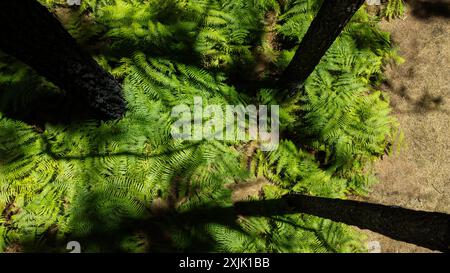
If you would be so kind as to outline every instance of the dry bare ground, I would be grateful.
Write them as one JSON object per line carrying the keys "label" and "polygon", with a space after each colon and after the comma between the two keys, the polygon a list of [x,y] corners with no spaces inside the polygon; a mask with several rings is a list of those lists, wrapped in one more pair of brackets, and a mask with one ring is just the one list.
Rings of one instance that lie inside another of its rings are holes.
{"label": "dry bare ground", "polygon": [[[393,205],[414,209],[450,213],[450,145],[449,141],[450,127],[450,105],[449,101],[450,87],[450,0],[435,0],[419,1],[408,1],[408,10],[405,18],[382,22],[382,28],[392,33],[392,38],[406,62],[399,66],[393,65],[386,68],[387,81],[382,88],[390,94],[393,113],[396,117],[405,136],[403,146],[398,154],[383,159],[376,166],[376,170],[380,183],[374,186],[370,195],[364,201]],[[382,252],[430,252],[430,250],[394,240],[367,230],[369,241],[380,241]]]}

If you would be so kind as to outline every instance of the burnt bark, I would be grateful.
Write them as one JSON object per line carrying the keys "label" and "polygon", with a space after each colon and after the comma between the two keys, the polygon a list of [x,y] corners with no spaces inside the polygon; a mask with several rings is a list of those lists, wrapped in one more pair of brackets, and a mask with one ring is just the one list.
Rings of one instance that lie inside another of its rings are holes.
{"label": "burnt bark", "polygon": [[236,227],[236,221],[238,215],[249,216],[271,216],[303,213],[324,218],[380,233],[393,239],[414,244],[434,250],[445,252],[450,252],[450,215],[444,213],[420,211],[398,207],[348,200],[334,199],[310,196],[299,194],[289,194],[279,199],[252,201],[244,201],[236,202],[233,207],[212,207],[196,209],[176,215],[183,224],[193,224],[213,222]]}
{"label": "burnt bark", "polygon": [[299,89],[301,89],[305,81],[313,71],[327,51],[342,31],[351,18],[362,5],[365,0],[325,0],[321,6],[316,16],[312,22],[307,32],[303,38],[292,60],[279,79],[277,85],[280,90],[279,97],[281,101],[287,101],[295,96]]}
{"label": "burnt bark", "polygon": [[391,206],[348,200],[344,200],[324,198],[301,195],[289,195],[286,198],[289,205],[297,210],[305,213],[356,226],[363,229],[367,229],[382,234],[391,238],[425,247],[434,250],[438,250],[444,252],[450,252],[450,215],[444,213],[420,211]]}
{"label": "burnt bark", "polygon": [[[0,37],[0,50],[18,59],[32,68],[38,73],[65,91],[69,98],[80,101],[88,106],[86,108],[98,119],[114,119],[119,118],[125,113],[126,105],[120,84],[108,73],[101,68],[92,57],[82,50],[75,40],[64,28],[55,16],[35,0],[0,1],[0,23],[2,30]],[[57,115],[62,113],[52,113]]]}
{"label": "burnt bark", "polygon": [[[435,250],[446,252],[450,252],[450,215],[444,213],[420,211],[391,206],[388,206],[357,201],[325,198],[296,194],[290,194],[279,200],[277,204],[267,204],[261,205],[259,210],[261,214],[273,215],[273,208],[278,208],[276,213],[282,214],[303,213],[313,215],[365,229],[377,232],[393,239],[414,244]],[[247,213],[251,214],[256,204],[248,203],[236,204],[237,210],[241,213],[245,214]],[[286,202],[291,211],[283,209],[279,202]]]}

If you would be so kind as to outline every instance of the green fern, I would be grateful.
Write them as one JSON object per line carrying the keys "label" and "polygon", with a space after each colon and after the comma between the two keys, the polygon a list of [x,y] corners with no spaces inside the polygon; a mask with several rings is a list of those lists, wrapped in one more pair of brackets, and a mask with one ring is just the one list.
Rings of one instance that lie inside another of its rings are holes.
{"label": "green fern", "polygon": [[405,4],[406,3],[402,0],[389,0],[387,3],[383,13],[384,16],[389,19],[398,18],[404,15],[406,7]]}
{"label": "green fern", "polygon": [[[321,4],[318,0],[273,1],[177,0],[85,0],[81,9],[64,26],[81,41],[102,45],[95,59],[122,82],[129,110],[121,120],[112,122],[86,121],[69,125],[45,124],[42,131],[10,117],[10,108],[21,109],[43,94],[61,94],[60,90],[34,74],[31,70],[4,54],[0,56],[0,82],[2,101],[0,123],[0,251],[13,244],[25,245],[29,251],[41,250],[64,251],[64,243],[69,239],[81,240],[86,251],[169,251],[267,252],[365,252],[362,235],[346,225],[303,214],[271,217],[242,217],[230,223],[202,222],[205,214],[181,223],[177,216],[216,206],[233,207],[231,186],[261,179],[267,181],[255,199],[273,199],[293,191],[316,196],[343,198],[349,193],[363,193],[374,180],[370,170],[371,163],[385,153],[394,137],[397,123],[389,114],[390,110],[387,97],[375,87],[382,79],[383,65],[390,59],[398,57],[390,44],[389,34],[378,29],[375,20],[361,8],[306,82],[304,96],[280,109],[281,130],[296,132],[297,139],[282,139],[277,151],[263,152],[257,148],[248,156],[246,148],[256,143],[245,141],[190,141],[173,139],[169,131],[174,121],[170,114],[173,106],[184,104],[193,107],[194,97],[202,97],[204,105],[276,104],[277,87],[260,88],[257,96],[251,96],[241,86],[233,86],[229,76],[240,68],[255,66],[255,52],[265,44],[272,66],[267,66],[267,75],[275,75],[286,67]],[[276,31],[275,43],[287,43],[282,47],[269,45],[260,38],[269,31]],[[275,14],[274,30],[264,29],[264,18],[269,11]],[[87,32],[81,29],[84,15],[94,20],[85,25]],[[59,1],[41,1],[54,8]],[[142,223],[136,227],[129,223]],[[164,237],[156,231],[163,230]]]}

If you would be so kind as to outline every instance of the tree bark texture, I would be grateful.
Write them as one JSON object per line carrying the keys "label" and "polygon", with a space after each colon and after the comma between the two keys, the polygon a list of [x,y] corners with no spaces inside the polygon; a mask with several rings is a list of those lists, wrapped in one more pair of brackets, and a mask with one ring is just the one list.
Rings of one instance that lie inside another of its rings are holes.
{"label": "tree bark texture", "polygon": [[291,195],[286,197],[290,206],[302,212],[340,222],[376,232],[397,240],[406,242],[426,247],[430,249],[446,252],[450,252],[450,215],[436,212],[417,211],[398,207],[347,200],[332,199],[299,195]]}
{"label": "tree bark texture", "polygon": [[278,82],[278,87],[280,91],[279,97],[281,101],[286,101],[295,96],[295,95],[318,64],[327,51],[359,8],[361,7],[365,0],[324,0],[324,1],[302,40],[292,60],[281,76]]}
{"label": "tree bark texture", "polygon": [[94,59],[82,50],[75,40],[64,28],[55,16],[35,0],[1,0],[0,5],[0,23],[2,30],[0,37],[0,50],[18,59],[31,67],[38,73],[65,91],[69,97],[81,100],[88,105],[88,109],[99,119],[114,119],[119,118],[125,113],[126,103],[123,97],[121,86],[113,77],[99,66]]}
{"label": "tree bark texture", "polygon": [[236,227],[236,220],[238,215],[247,216],[271,216],[303,213],[320,217],[380,233],[393,239],[410,243],[431,249],[450,253],[450,215],[444,213],[420,211],[398,207],[357,201],[316,197],[293,193],[278,199],[236,202],[233,207],[209,207],[202,209],[196,209],[176,215],[181,223],[188,224],[208,223],[212,222]]}

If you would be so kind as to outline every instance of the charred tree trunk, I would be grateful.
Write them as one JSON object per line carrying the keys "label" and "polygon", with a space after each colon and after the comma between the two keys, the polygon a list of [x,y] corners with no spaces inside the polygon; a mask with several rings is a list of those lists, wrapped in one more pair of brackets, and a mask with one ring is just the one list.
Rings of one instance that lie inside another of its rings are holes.
{"label": "charred tree trunk", "polygon": [[184,224],[193,224],[213,222],[236,227],[236,220],[238,215],[249,216],[270,216],[303,213],[320,217],[370,230],[400,241],[411,243],[431,249],[450,253],[450,215],[444,213],[420,211],[391,206],[355,201],[308,196],[299,194],[289,194],[279,199],[252,201],[242,201],[235,203],[233,207],[210,207],[203,209],[197,209],[179,214],[175,216]]}
{"label": "charred tree trunk", "polygon": [[[445,252],[450,252],[450,215],[442,213],[432,212],[418,211],[397,207],[374,204],[356,201],[324,198],[295,194],[290,194],[279,200],[274,200],[276,204],[270,204],[271,200],[266,204],[258,205],[261,214],[272,214],[273,208],[278,208],[277,213],[283,214],[304,213],[359,227],[363,229],[367,229],[384,235],[394,239]],[[238,213],[247,214],[254,214],[256,204],[248,203],[236,203]],[[284,201],[292,211],[284,209],[280,202]]]}
{"label": "charred tree trunk", "polygon": [[[0,37],[0,50],[20,60],[31,67],[37,72],[65,91],[69,98],[78,100],[87,105],[87,109],[97,118],[104,119],[113,119],[121,117],[125,111],[126,105],[120,84],[110,74],[106,72],[97,64],[95,60],[81,49],[74,38],[66,31],[56,17],[43,6],[35,0],[9,0],[0,2],[0,23],[2,30]],[[62,113],[52,113],[57,115]]]}
{"label": "charred tree trunk", "polygon": [[314,19],[302,40],[292,60],[278,81],[278,86],[281,90],[279,97],[281,101],[286,101],[293,97],[302,86],[305,81],[319,63],[321,59],[355,13],[361,6],[365,0],[325,0],[320,8],[317,15]]}
{"label": "charred tree trunk", "polygon": [[450,252],[450,215],[442,213],[419,211],[397,207],[347,200],[332,199],[299,195],[291,195],[286,197],[289,205],[299,211],[324,218],[380,233],[391,238],[425,247],[431,249],[446,252]]}

